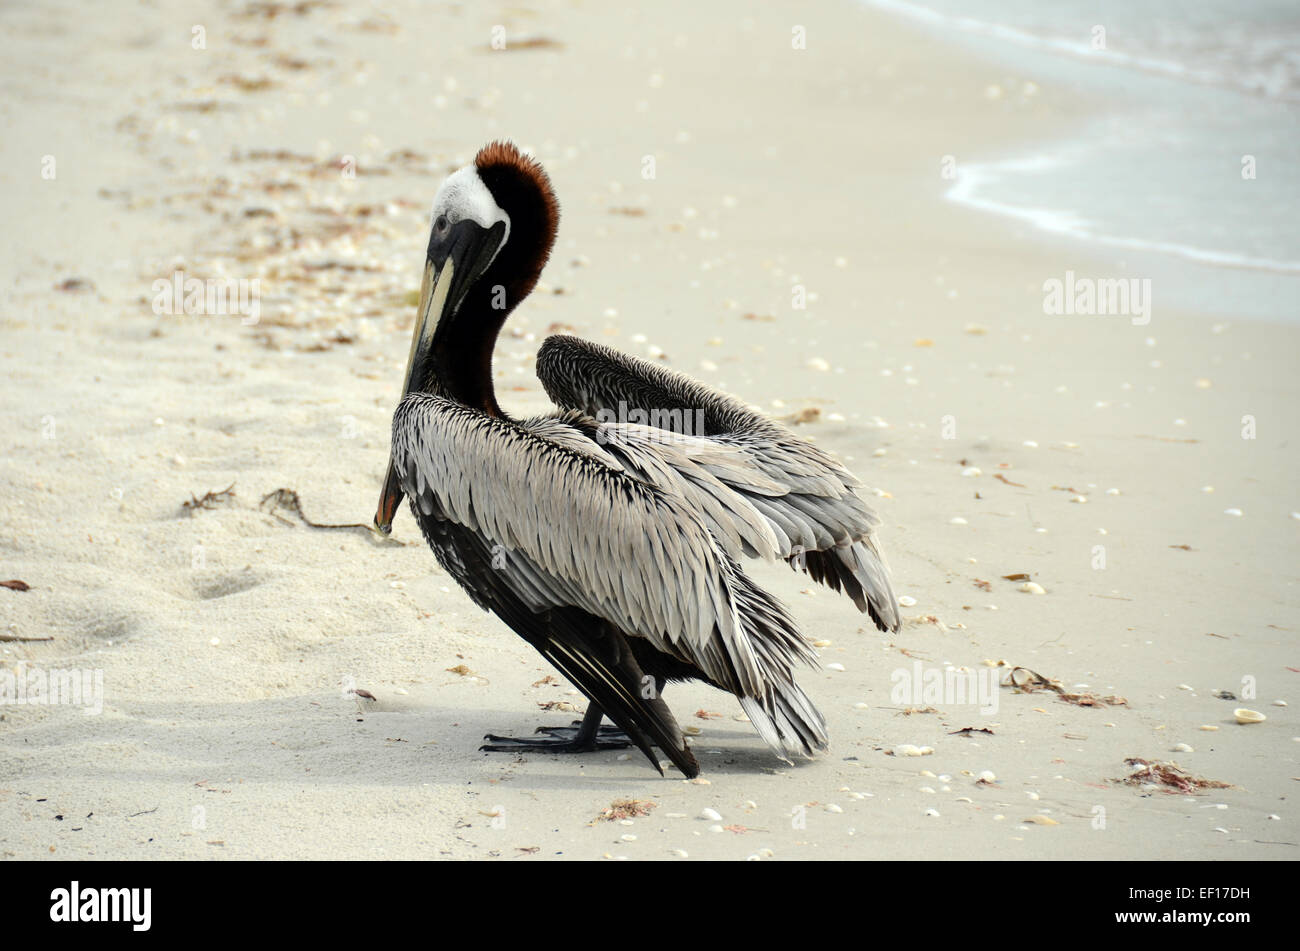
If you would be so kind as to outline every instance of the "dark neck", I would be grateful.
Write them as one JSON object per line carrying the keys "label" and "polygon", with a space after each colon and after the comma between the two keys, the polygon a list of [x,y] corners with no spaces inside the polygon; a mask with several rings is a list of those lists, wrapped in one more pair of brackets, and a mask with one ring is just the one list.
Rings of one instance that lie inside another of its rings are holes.
{"label": "dark neck", "polygon": [[[496,400],[493,379],[492,360],[497,338],[509,310],[492,310],[490,299],[481,299],[482,279],[469,292],[454,319],[436,342],[431,357],[431,367],[424,389],[493,416],[504,415]],[[496,270],[495,265],[482,276],[486,280]]]}

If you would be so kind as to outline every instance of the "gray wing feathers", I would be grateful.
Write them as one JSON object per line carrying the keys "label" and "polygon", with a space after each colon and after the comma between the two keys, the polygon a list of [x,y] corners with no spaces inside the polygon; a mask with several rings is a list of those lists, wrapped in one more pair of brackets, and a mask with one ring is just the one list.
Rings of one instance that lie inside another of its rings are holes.
{"label": "gray wing feathers", "polygon": [[[885,559],[874,533],[881,520],[854,491],[862,484],[831,456],[731,398],[667,368],[565,334],[548,338],[538,354],[537,373],[549,395],[561,406],[608,420],[614,408],[662,411],[669,419],[703,419],[705,431],[675,442],[662,428],[656,441],[643,439],[638,432],[651,427],[603,423],[602,430],[619,433],[617,441],[636,451],[650,444],[687,482],[677,489],[709,518],[711,527],[733,556],[739,536],[741,553],[769,557],[767,550],[737,526],[721,524],[720,518],[743,518],[748,529],[756,512],[770,527],[777,554],[818,581],[845,593],[884,630],[897,630],[900,618]],[[701,470],[715,481],[701,484],[693,475]],[[716,490],[719,484],[738,499],[729,501]],[[710,445],[718,452],[712,457],[696,443]],[[643,462],[638,466],[645,478],[649,467]]]}
{"label": "gray wing feathers", "polygon": [[[489,417],[431,394],[415,393],[405,397],[394,416],[393,461],[404,491],[422,510],[471,529],[501,549],[500,570],[509,572],[512,587],[534,609],[572,605],[611,622],[629,635],[647,638],[660,650],[694,664],[718,684],[746,699],[774,724],[765,735],[779,751],[808,753],[825,745],[824,726],[814,708],[798,726],[787,723],[789,710],[812,709],[793,682],[793,662],[813,662],[816,655],[781,604],[751,583],[710,530],[710,524],[731,524],[720,510],[743,503],[714,491],[716,505],[705,514],[667,489],[684,485],[712,486],[711,477],[680,460],[681,470],[647,452],[634,435],[607,447],[584,442],[582,431],[554,417],[519,424]],[[765,522],[754,514],[731,528],[735,543],[772,549],[775,542]]]}

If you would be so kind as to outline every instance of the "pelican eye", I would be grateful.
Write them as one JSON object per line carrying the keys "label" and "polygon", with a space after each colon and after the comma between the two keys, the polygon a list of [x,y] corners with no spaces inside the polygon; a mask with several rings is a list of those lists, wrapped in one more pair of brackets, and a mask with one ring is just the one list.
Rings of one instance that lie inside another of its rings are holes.
{"label": "pelican eye", "polygon": [[446,215],[439,215],[434,222],[434,228],[436,233],[441,235],[446,234],[450,227],[450,223]]}

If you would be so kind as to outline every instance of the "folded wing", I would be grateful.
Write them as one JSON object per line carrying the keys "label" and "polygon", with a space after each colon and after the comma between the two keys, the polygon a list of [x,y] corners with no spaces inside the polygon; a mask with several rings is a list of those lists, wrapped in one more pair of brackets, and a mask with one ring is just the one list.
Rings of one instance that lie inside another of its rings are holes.
{"label": "folded wing", "polygon": [[[764,738],[782,753],[809,753],[825,744],[824,723],[793,680],[793,663],[816,658],[783,606],[747,579],[692,502],[631,471],[631,458],[589,438],[594,422],[575,416],[516,422],[483,415],[435,395],[414,393],[403,399],[394,417],[393,462],[406,497],[426,515],[471,533],[492,556],[490,582],[478,571],[466,571],[463,582],[483,606],[497,609],[486,587],[503,585],[535,614],[575,607],[699,669],[708,680],[736,694]],[[647,732],[664,729],[658,708],[638,703],[620,679],[619,699]],[[737,546],[749,535],[755,545],[767,544],[761,519],[734,534]],[[566,656],[563,644],[543,649],[547,656]],[[592,697],[593,684],[576,680]]]}
{"label": "folded wing", "polygon": [[[664,367],[573,336],[559,335],[546,339],[537,357],[537,374],[549,396],[560,406],[593,417],[602,426],[601,447],[624,464],[623,452],[644,460],[653,449],[684,483],[683,495],[713,520],[731,520],[731,529],[713,527],[730,552],[769,558],[771,551],[832,589],[841,590],[884,631],[897,631],[900,619],[885,559],[875,534],[880,519],[854,491],[862,484],[833,457],[751,410],[737,400]],[[775,547],[766,547],[767,535],[754,529],[753,513],[767,523]],[[654,466],[639,463],[642,477]]]}

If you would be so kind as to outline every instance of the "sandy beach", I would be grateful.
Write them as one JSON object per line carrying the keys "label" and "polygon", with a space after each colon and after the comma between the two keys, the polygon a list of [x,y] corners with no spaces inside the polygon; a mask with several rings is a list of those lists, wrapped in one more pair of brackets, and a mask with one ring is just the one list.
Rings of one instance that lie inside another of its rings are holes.
{"label": "sandy beach", "polygon": [[[0,189],[11,226],[0,239],[0,575],[29,589],[0,588],[0,675],[71,669],[102,685],[98,703],[0,705],[0,856],[9,859],[1135,859],[1296,859],[1300,849],[1294,794],[1300,731],[1286,703],[1297,698],[1297,325],[1172,306],[1177,271],[1120,248],[1084,245],[946,200],[953,168],[1071,129],[1107,104],[1051,77],[1015,74],[863,4],[662,4],[650,15],[592,3],[500,7],[302,3],[106,4],[93,19],[60,2],[0,10],[12,55],[5,67]],[[563,206],[558,244],[538,289],[509,321],[495,355],[498,397],[516,415],[550,410],[532,363],[545,336],[565,330],[669,365],[743,398],[839,456],[869,487],[906,623],[884,637],[844,598],[779,565],[746,565],[820,643],[823,667],[799,678],[829,720],[830,752],[789,767],[769,751],[730,696],[696,684],[666,694],[704,769],[699,780],[660,776],[635,751],[560,758],[478,753],[482,735],[568,723],[586,701],[496,617],[481,612],[439,568],[404,506],[387,541],[364,529],[375,513],[428,236],[428,207],[442,179],[493,138],[510,138],[545,164]],[[1045,282],[1130,281],[1145,303],[1119,315],[1045,313]],[[226,313],[185,313],[170,289],[187,280],[245,282]],[[993,687],[982,705],[909,689],[948,670]]]}

